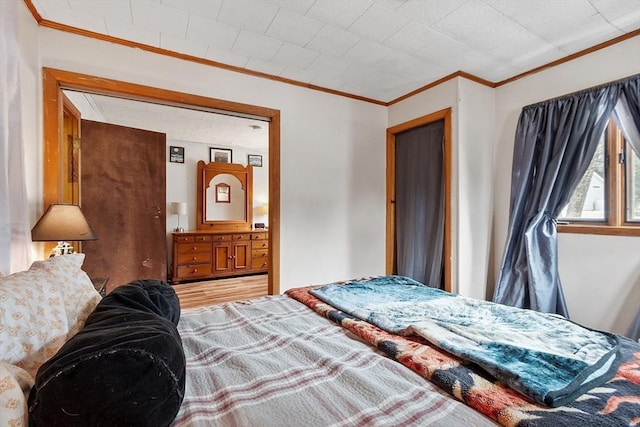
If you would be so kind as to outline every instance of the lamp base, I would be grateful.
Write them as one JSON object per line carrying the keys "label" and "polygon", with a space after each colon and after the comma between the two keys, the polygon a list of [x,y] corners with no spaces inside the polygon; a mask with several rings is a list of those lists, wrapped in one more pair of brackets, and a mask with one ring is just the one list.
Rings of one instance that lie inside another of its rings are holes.
{"label": "lamp base", "polygon": [[74,251],[72,245],[67,242],[61,241],[59,241],[56,247],[53,248],[51,252],[49,257],[52,257],[60,255],[70,254],[74,253]]}

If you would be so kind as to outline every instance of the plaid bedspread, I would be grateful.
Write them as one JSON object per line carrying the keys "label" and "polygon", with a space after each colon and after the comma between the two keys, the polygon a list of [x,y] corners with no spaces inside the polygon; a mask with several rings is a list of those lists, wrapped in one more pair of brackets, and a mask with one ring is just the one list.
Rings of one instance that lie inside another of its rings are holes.
{"label": "plaid bedspread", "polygon": [[229,303],[201,309],[183,310],[178,328],[182,338],[187,361],[185,398],[173,426],[426,426],[496,426],[493,421],[445,394],[415,373],[392,360],[348,331],[316,313],[288,296],[279,295],[243,302]]}
{"label": "plaid bedspread", "polygon": [[622,426],[640,426],[640,344],[622,338],[621,346],[622,362],[615,376],[602,386],[591,390],[570,404],[555,408],[550,408],[536,404],[492,378],[489,374],[473,364],[465,362],[431,345],[418,336],[404,337],[388,333],[364,321],[354,318],[308,294],[313,287],[290,289],[287,294],[311,308],[323,316],[333,320],[362,339],[386,353],[390,357],[415,371],[471,407],[508,427],[529,427]]}

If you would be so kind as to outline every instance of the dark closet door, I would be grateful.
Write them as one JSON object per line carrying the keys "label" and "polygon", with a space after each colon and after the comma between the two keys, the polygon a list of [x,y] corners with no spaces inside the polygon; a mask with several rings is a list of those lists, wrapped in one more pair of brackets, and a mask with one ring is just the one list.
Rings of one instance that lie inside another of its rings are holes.
{"label": "dark closet door", "polygon": [[93,278],[102,277],[109,278],[108,290],[136,279],[151,278],[166,280],[167,264],[166,229],[166,191],[165,134],[90,121],[82,119],[81,194],[81,205],[84,213],[98,236],[98,240],[83,243],[83,251],[86,255],[83,269]]}

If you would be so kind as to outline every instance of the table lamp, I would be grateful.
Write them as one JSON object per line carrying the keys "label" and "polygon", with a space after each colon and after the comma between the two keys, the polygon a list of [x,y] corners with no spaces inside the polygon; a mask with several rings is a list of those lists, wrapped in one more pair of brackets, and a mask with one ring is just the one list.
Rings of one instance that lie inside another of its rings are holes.
{"label": "table lamp", "polygon": [[180,216],[182,215],[186,215],[187,213],[187,206],[186,202],[171,202],[170,209],[172,214],[177,215],[178,215],[178,226],[172,231],[177,232],[184,232],[184,228],[180,227]]}
{"label": "table lamp", "polygon": [[97,236],[87,221],[79,206],[67,204],[51,204],[46,211],[31,230],[32,237],[32,241],[58,241],[57,245],[51,252],[50,257],[60,255],[73,253],[73,247],[67,241],[81,241],[96,240]]}

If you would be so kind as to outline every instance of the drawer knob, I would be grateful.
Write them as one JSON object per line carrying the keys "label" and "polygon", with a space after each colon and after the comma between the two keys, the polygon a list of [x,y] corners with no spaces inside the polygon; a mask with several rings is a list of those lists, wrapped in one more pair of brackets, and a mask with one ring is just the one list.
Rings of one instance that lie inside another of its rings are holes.
{"label": "drawer knob", "polygon": [[194,245],[193,250],[196,250],[198,248],[195,246]]}
{"label": "drawer knob", "polygon": [[193,269],[193,273],[197,273],[198,272],[197,268],[195,269]]}
{"label": "drawer knob", "polygon": [[197,256],[196,258],[195,256],[191,259],[195,261],[196,259],[197,261]]}

